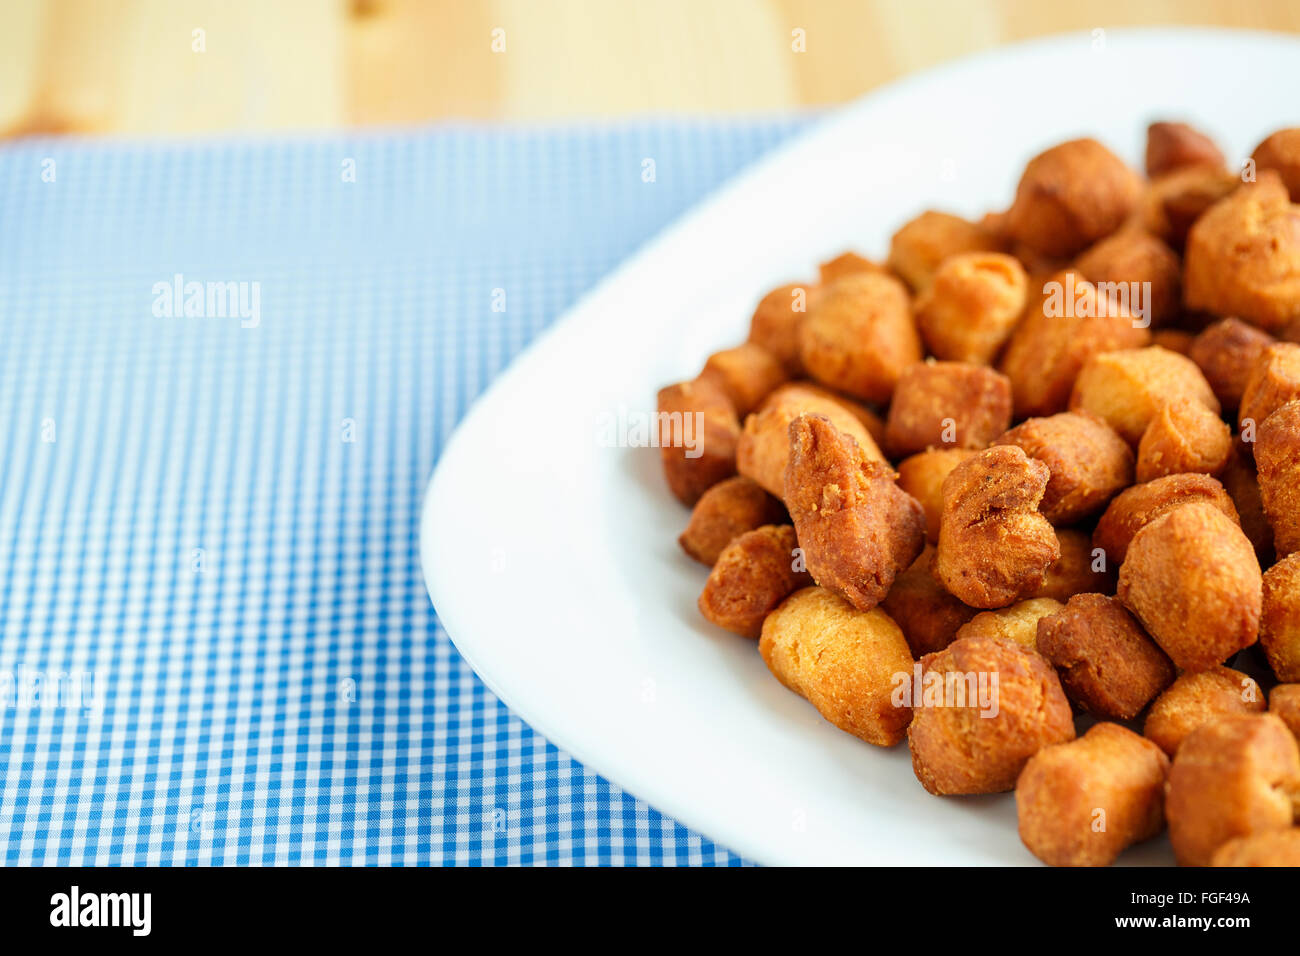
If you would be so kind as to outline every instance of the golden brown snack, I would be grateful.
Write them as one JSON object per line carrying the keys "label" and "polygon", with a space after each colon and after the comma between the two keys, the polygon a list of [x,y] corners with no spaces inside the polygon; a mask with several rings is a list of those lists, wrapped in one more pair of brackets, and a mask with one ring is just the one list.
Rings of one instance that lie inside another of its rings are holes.
{"label": "golden brown snack", "polygon": [[1100,512],[1112,498],[1134,482],[1134,456],[1124,440],[1100,418],[1087,412],[1068,412],[1041,418],[1031,418],[994,440],[993,445],[1013,445],[1021,448],[1031,457],[1043,462],[1051,475],[1039,508],[1052,524],[1067,525]]}
{"label": "golden brown snack", "polygon": [[903,460],[898,467],[898,485],[921,504],[926,516],[927,542],[937,544],[943,504],[942,485],[948,474],[961,462],[975,454],[975,450],[958,448],[935,448],[918,453]]}
{"label": "golden brown snack", "polygon": [[867,258],[852,250],[848,250],[833,258],[819,265],[820,284],[826,285],[850,275],[865,273],[889,274],[889,270],[884,266]]}
{"label": "golden brown snack", "polygon": [[1075,267],[1102,291],[1121,301],[1127,297],[1130,312],[1149,322],[1153,326],[1163,325],[1176,316],[1181,306],[1181,268],[1178,255],[1159,238],[1138,227],[1121,229],[1087,249],[1076,261]]}
{"label": "golden brown snack", "polygon": [[1261,713],[1265,710],[1264,694],[1258,684],[1245,673],[1219,666],[1207,670],[1183,673],[1155,700],[1145,719],[1143,734],[1172,757],[1184,739],[1200,726],[1226,715]]}
{"label": "golden brown snack", "polygon": [[1163,328],[1153,331],[1151,344],[1182,355],[1189,355],[1195,338],[1194,333],[1181,329]]}
{"label": "golden brown snack", "polygon": [[1108,866],[1127,847],[1157,835],[1164,827],[1163,799],[1170,761],[1157,747],[1133,732],[1115,723],[1098,723],[1076,740],[1043,748],[1029,760],[1015,784],[1020,838],[1026,847],[1040,859],[1052,866]]}
{"label": "golden brown snack", "polygon": [[1123,563],[1133,537],[1146,525],[1174,509],[1193,501],[1204,501],[1213,505],[1234,521],[1239,520],[1232,500],[1220,482],[1209,476],[1189,473],[1168,476],[1129,488],[1119,494],[1106,509],[1093,532],[1093,545],[1103,549],[1110,563],[1117,567]]}
{"label": "golden brown snack", "polygon": [[1258,171],[1271,170],[1278,174],[1288,190],[1292,202],[1300,202],[1300,128],[1286,128],[1273,133],[1257,146],[1252,155]]}
{"label": "golden brown snack", "polygon": [[1179,400],[1162,406],[1144,432],[1138,446],[1136,476],[1137,482],[1147,482],[1166,475],[1184,473],[1221,474],[1233,452],[1232,430],[1216,413],[1198,401]]}
{"label": "golden brown snack", "polygon": [[1049,597],[1065,602],[1074,595],[1086,593],[1113,595],[1117,581],[1118,566],[1109,561],[1100,549],[1094,549],[1089,533],[1076,529],[1057,529],[1056,533],[1062,556],[1049,567],[1046,578],[1042,586],[1029,593],[1028,597]]}
{"label": "golden brown snack", "polygon": [[786,520],[785,508],[780,503],[749,478],[736,475],[713,486],[703,494],[693,510],[687,527],[679,537],[679,544],[688,555],[706,565],[712,566],[730,542],[741,535],[765,525],[779,524]]}
{"label": "golden brown snack", "polygon": [[816,287],[811,284],[794,283],[781,286],[764,295],[757,305],[751,320],[749,341],[765,350],[779,361],[789,376],[796,376],[802,373],[802,365],[799,354],[799,331],[808,311],[810,299],[816,294]]}
{"label": "golden brown snack", "polygon": [[915,678],[903,686],[913,705],[913,722],[907,731],[914,772],[926,790],[937,795],[991,793],[1011,790],[1026,762],[1044,746],[1074,739],[1075,733],[1070,707],[1054,671],[1039,654],[1011,640],[974,637],[954,641],[948,648],[921,658],[919,687]]}
{"label": "golden brown snack", "polygon": [[1196,364],[1185,356],[1157,347],[1119,350],[1094,355],[1084,364],[1074,384],[1070,400],[1070,410],[1086,410],[1100,416],[1131,445],[1136,447],[1150,422],[1164,404],[1188,401],[1199,402],[1217,415],[1220,411],[1218,400]]}
{"label": "golden brown snack", "polygon": [[816,583],[841,595],[860,611],[870,610],[885,597],[897,574],[916,559],[924,548],[925,518],[922,506],[897,486],[893,470],[864,454],[858,443],[818,415],[800,415],[790,423],[791,456],[786,470],[784,500],[790,512],[807,567]]}
{"label": "golden brown snack", "polygon": [[917,657],[945,648],[954,640],[958,629],[978,613],[954,597],[939,584],[933,573],[934,548],[929,545],[909,568],[899,574],[880,606],[902,629],[913,655]]}
{"label": "golden brown snack", "polygon": [[1260,629],[1260,642],[1271,668],[1279,680],[1285,682],[1300,681],[1300,552],[1295,552],[1276,564],[1263,575],[1262,610]]}
{"label": "golden brown snack", "polygon": [[1300,208],[1291,203],[1285,186],[1275,172],[1263,171],[1255,183],[1244,184],[1208,209],[1193,225],[1187,237],[1184,277],[1184,303],[1189,309],[1206,311],[1221,316],[1233,315],[1273,333],[1300,317]]}
{"label": "golden brown snack", "polygon": [[1276,410],[1260,425],[1255,446],[1255,458],[1262,504],[1272,530],[1276,554],[1282,558],[1300,549],[1300,401],[1293,401]]}
{"label": "golden brown snack", "polygon": [[1144,526],[1132,539],[1120,570],[1117,597],[1134,613],[1144,627],[1181,670],[1203,670],[1217,665],[1257,640],[1261,606],[1261,571],[1252,546],[1235,522],[1212,504],[1193,501],[1170,511]]}
{"label": "golden brown snack", "polygon": [[1241,527],[1253,546],[1262,567],[1270,566],[1274,561],[1273,532],[1264,514],[1261,494],[1256,473],[1251,462],[1236,448],[1219,478],[1235,507]]}
{"label": "golden brown snack", "polygon": [[932,282],[915,302],[915,317],[920,334],[927,348],[939,359],[987,365],[992,364],[1018,322],[1028,298],[1028,278],[1021,264],[1012,256],[993,252],[976,252],[953,255],[944,260],[934,274]]}
{"label": "golden brown snack", "polygon": [[901,227],[892,237],[888,264],[917,293],[928,287],[935,272],[943,261],[953,255],[972,252],[997,252],[1003,247],[1000,239],[980,225],[950,214],[931,210],[923,213]]}
{"label": "golden brown snack", "polygon": [[900,374],[887,419],[886,444],[894,457],[907,456],[931,447],[982,448],[1010,425],[1012,406],[1011,384],[1006,377],[987,367],[963,363],[928,360],[908,367]]}
{"label": "golden brown snack", "polygon": [[883,610],[858,611],[833,592],[811,586],[789,596],[764,622],[758,648],[765,663],[783,685],[809,700],[830,723],[877,746],[892,746],[902,739],[912,714],[909,706],[895,706],[892,691],[895,675],[912,671],[913,661],[902,632]]}
{"label": "golden brown snack", "polygon": [[1044,618],[1056,614],[1065,607],[1061,602],[1053,598],[1040,597],[1023,600],[1007,607],[981,612],[960,628],[956,635],[956,639],[971,637],[1000,638],[1010,640],[1035,651],[1039,622]]}
{"label": "golden brown snack", "polygon": [[1268,711],[1281,719],[1291,732],[1300,741],[1300,683],[1288,683],[1275,686],[1269,696],[1269,706]]}
{"label": "golden brown snack", "polygon": [[1014,203],[1008,213],[1007,230],[1011,237],[1044,254],[1055,256],[1071,256],[1118,229],[1136,207],[1143,189],[1139,177],[1103,145],[1092,139],[1077,139],[1054,146],[1030,161],[1019,183]]}
{"label": "golden brown snack", "polygon": [[740,428],[734,406],[726,395],[712,381],[696,380],[663,387],[658,394],[658,438],[666,480],[672,493],[686,505],[693,506],[707,488],[736,473],[736,449]]}
{"label": "golden brown snack", "polygon": [[1056,668],[1067,697],[1083,711],[1104,719],[1130,720],[1150,701],[1174,681],[1174,669],[1170,660],[1116,599],[1100,594],[1087,593],[1072,596],[1061,611],[1038,621],[1035,648]]}
{"label": "golden brown snack", "polygon": [[922,359],[921,342],[913,321],[907,292],[901,283],[887,275],[867,272],[851,275],[827,286],[817,298],[800,330],[800,356],[804,367],[811,376],[827,386],[870,402],[887,403],[904,368]]}
{"label": "golden brown snack", "polygon": [[1276,716],[1256,714],[1229,716],[1202,726],[1186,737],[1173,762],[1169,777],[1165,809],[1171,842],[1180,865],[1206,866],[1220,847],[1235,837],[1291,828],[1294,817],[1293,801],[1300,788],[1300,756],[1295,739]]}
{"label": "golden brown snack", "polygon": [[784,494],[785,470],[789,460],[789,424],[800,414],[817,414],[825,417],[841,431],[854,438],[867,456],[882,462],[886,461],[852,403],[820,387],[801,382],[787,384],[776,389],[756,412],[747,417],[736,450],[736,466],[741,474],[752,479],[769,492],[779,498]]}
{"label": "golden brown snack", "polygon": [[1230,316],[1209,326],[1195,337],[1188,355],[1198,365],[1224,409],[1238,409],[1251,370],[1262,353],[1275,340],[1267,333]]}
{"label": "golden brown snack", "polygon": [[1107,295],[1099,295],[1096,288],[1078,273],[1067,270],[1053,274],[1038,287],[1044,291],[1031,304],[1011,335],[998,367],[1012,381],[1015,416],[1022,417],[1051,415],[1066,410],[1075,381],[1088,359],[1102,352],[1145,347],[1151,340],[1150,330]]}
{"label": "golden brown snack", "polygon": [[1215,867],[1300,867],[1300,826],[1282,830],[1271,830],[1229,840],[1217,849],[1212,856],[1211,865]]}
{"label": "golden brown snack", "polygon": [[712,381],[730,399],[740,418],[746,416],[773,390],[787,380],[787,374],[775,356],[752,342],[715,353],[708,358],[699,379]]}
{"label": "golden brown snack", "polygon": [[795,570],[797,542],[793,528],[788,525],[769,525],[742,534],[725,548],[714,567],[698,600],[699,610],[705,618],[722,628],[745,637],[758,638],[765,617],[794,590],[812,584],[808,573]]}
{"label": "golden brown snack", "polygon": [[1048,568],[1061,556],[1058,540],[1048,520],[1037,510],[1049,478],[1048,467],[1014,446],[996,446],[978,453],[955,467],[943,484],[944,501],[935,567],[939,579],[952,594],[970,606],[982,608],[1003,607],[1043,585]]}
{"label": "golden brown snack", "polygon": [[1244,387],[1239,409],[1239,423],[1244,437],[1250,434],[1250,422],[1255,432],[1273,412],[1292,401],[1300,400],[1300,345],[1288,342],[1278,342],[1265,347],[1250,370]]}
{"label": "golden brown snack", "polygon": [[1148,177],[1153,178],[1176,169],[1192,166],[1207,166],[1218,169],[1223,169],[1225,161],[1223,154],[1209,137],[1185,123],[1160,121],[1148,125],[1145,158],[1145,167]]}
{"label": "golden brown snack", "polygon": [[1228,169],[1206,166],[1192,166],[1178,169],[1154,178],[1147,188],[1140,205],[1139,218],[1144,228],[1178,250],[1183,248],[1192,225],[1212,205],[1232,192],[1240,183],[1240,179]]}

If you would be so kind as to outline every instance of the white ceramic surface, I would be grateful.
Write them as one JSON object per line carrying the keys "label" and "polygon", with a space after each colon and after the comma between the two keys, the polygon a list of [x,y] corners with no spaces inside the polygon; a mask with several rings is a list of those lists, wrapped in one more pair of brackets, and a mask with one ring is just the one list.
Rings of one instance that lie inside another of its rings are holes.
{"label": "white ceramic surface", "polygon": [[[755,861],[778,864],[1033,864],[1017,837],[1012,796],[939,799],[925,793],[913,777],[905,744],[884,752],[837,730],[769,675],[752,643],[702,621],[694,604],[707,572],[682,554],[675,539],[689,516],[664,487],[656,449],[604,447],[596,434],[603,413],[652,411],[659,386],[694,375],[708,352],[742,340],[755,301],[772,286],[815,274],[815,263],[848,247],[882,257],[893,229],[926,207],[974,216],[1007,206],[1025,161],[1046,146],[1077,135],[1094,135],[1139,165],[1146,123],[1157,118],[1186,119],[1210,132],[1236,162],[1271,130],[1300,123],[1300,41],[1278,35],[1200,30],[1139,30],[1065,36],[994,51],[892,84],[852,105],[751,168],[629,260],[531,346],[475,405],[450,441],[429,486],[422,516],[422,561],[433,603],[453,641],[490,688],[537,730],[591,768],[669,815]],[[1172,862],[1163,838],[1127,852],[1124,863]]]}

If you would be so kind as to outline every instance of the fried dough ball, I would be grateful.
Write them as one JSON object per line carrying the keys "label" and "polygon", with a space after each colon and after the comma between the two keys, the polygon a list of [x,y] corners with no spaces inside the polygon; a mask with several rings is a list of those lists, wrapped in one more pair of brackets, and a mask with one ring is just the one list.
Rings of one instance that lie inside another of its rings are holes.
{"label": "fried dough ball", "polygon": [[1300,208],[1291,203],[1285,186],[1275,172],[1265,171],[1255,183],[1243,185],[1208,209],[1193,225],[1187,237],[1184,278],[1184,302],[1189,309],[1206,311],[1221,316],[1233,315],[1271,332],[1278,332],[1300,316]]}
{"label": "fried dough ball", "polygon": [[1103,145],[1093,139],[1076,139],[1050,148],[1030,161],[1018,185],[1015,200],[1008,214],[1007,229],[1011,237],[1044,254],[1055,256],[1071,256],[1118,229],[1136,207],[1143,189],[1139,177]]}
{"label": "fried dough ball", "polygon": [[1269,696],[1269,712],[1281,719],[1291,732],[1300,740],[1300,683],[1286,683],[1274,687]]}
{"label": "fried dough ball", "polygon": [[1293,202],[1300,202],[1300,128],[1287,128],[1273,133],[1257,146],[1252,155],[1259,170],[1271,170],[1277,173],[1286,187]]}
{"label": "fried dough ball", "polygon": [[764,622],[758,648],[765,663],[783,685],[810,701],[829,722],[871,744],[888,747],[901,741],[912,716],[909,706],[894,706],[893,689],[896,675],[911,673],[913,661],[902,632],[883,610],[859,611],[831,591],[809,586],[789,596]]}
{"label": "fried dough ball", "polygon": [[845,277],[825,288],[813,305],[800,331],[800,355],[804,367],[812,377],[829,387],[871,402],[887,403],[904,368],[923,359],[921,343],[913,321],[907,292],[901,283],[886,274],[862,273]]}
{"label": "fried dough ball", "polygon": [[994,440],[993,445],[1015,445],[1048,467],[1050,478],[1039,509],[1052,524],[1068,525],[1100,512],[1113,497],[1132,484],[1134,475],[1133,454],[1124,440],[1100,417],[1086,412],[1066,412],[1046,417],[1029,419]]}
{"label": "fried dough ball", "polygon": [[954,255],[945,259],[935,272],[932,281],[915,302],[916,323],[926,347],[939,359],[986,365],[992,364],[1018,322],[1028,299],[1028,278],[1021,264],[1012,256],[994,252],[973,252]]}
{"label": "fried dough ball", "polygon": [[765,617],[792,592],[811,583],[808,573],[795,570],[797,542],[793,528],[788,525],[768,525],[743,534],[731,542],[723,551],[714,567],[698,600],[699,610],[705,618],[722,628],[745,637],[758,638]]}
{"label": "fried dough ball", "polygon": [[1119,494],[1106,509],[1093,532],[1093,545],[1103,549],[1111,563],[1118,566],[1124,563],[1131,540],[1146,525],[1167,513],[1192,501],[1204,501],[1210,503],[1235,522],[1238,518],[1233,502],[1221,483],[1210,476],[1188,473],[1168,476],[1129,488]]}
{"label": "fried dough ball", "polygon": [[1011,640],[1032,650],[1036,649],[1038,628],[1040,620],[1055,614],[1065,608],[1062,603],[1052,598],[1030,598],[1004,608],[980,612],[976,615],[957,632],[956,639],[971,637],[1000,638]]}
{"label": "fried dough ball", "polygon": [[766,525],[778,524],[786,520],[785,508],[750,478],[736,476],[720,482],[706,491],[696,504],[686,528],[677,540],[687,555],[706,565],[712,566],[729,543],[740,535]]}
{"label": "fried dough ball", "polygon": [[1260,713],[1265,711],[1264,695],[1258,684],[1246,674],[1226,667],[1219,666],[1206,670],[1183,673],[1156,699],[1146,717],[1143,729],[1143,734],[1172,757],[1185,738],[1200,726],[1226,715]]}
{"label": "fried dough ball", "polygon": [[730,399],[740,418],[746,416],[773,390],[787,379],[786,372],[775,356],[752,342],[715,353],[708,358],[699,378],[713,381]]}
{"label": "fried dough ball", "polygon": [[888,264],[915,292],[920,292],[929,286],[935,272],[943,262],[951,256],[963,253],[1000,251],[1002,244],[999,238],[980,225],[951,214],[929,210],[905,224],[892,236]]}
{"label": "fried dough ball", "polygon": [[1137,482],[1147,482],[1166,475],[1184,473],[1221,474],[1234,450],[1231,428],[1217,414],[1198,401],[1181,400],[1165,404],[1150,422],[1139,443],[1136,467]]}
{"label": "fried dough ball", "polygon": [[934,576],[933,565],[935,550],[929,545],[909,568],[899,574],[880,606],[902,629],[913,655],[917,657],[945,648],[954,640],[958,630],[978,613],[976,609],[968,607],[943,588]]}
{"label": "fried dough ball", "polygon": [[849,250],[819,265],[819,274],[821,285],[827,285],[846,276],[864,273],[874,273],[888,275],[889,271],[886,267],[865,257],[854,251]]}
{"label": "fried dough ball", "polygon": [[1119,573],[1117,595],[1181,670],[1202,670],[1215,666],[1257,639],[1261,608],[1261,573],[1255,552],[1238,525],[1218,508],[1203,502],[1190,502],[1148,523],[1133,537]]}
{"label": "fried dough ball", "polygon": [[[1076,268],[1100,289],[1122,300],[1124,295],[1129,296],[1129,310],[1154,326],[1162,325],[1177,315],[1181,305],[1181,267],[1178,255],[1160,239],[1139,228],[1124,228],[1103,239],[1085,251],[1076,261]],[[1125,284],[1122,289],[1115,284]]]}
{"label": "fried dough ball", "polygon": [[908,734],[914,772],[925,789],[936,795],[993,793],[1011,790],[1027,761],[1044,746],[1074,739],[1075,731],[1070,707],[1054,671],[1039,654],[1014,641],[998,638],[972,637],[954,641],[949,647],[920,659],[921,686],[909,686],[914,715]]}
{"label": "fried dough ball", "polygon": [[1300,867],[1300,826],[1282,830],[1271,830],[1229,840],[1217,849],[1212,856],[1211,865],[1217,867]]}
{"label": "fried dough ball", "polygon": [[1030,593],[1028,597],[1050,597],[1064,602],[1075,595],[1084,593],[1113,594],[1116,586],[1118,566],[1107,561],[1104,552],[1095,554],[1089,533],[1075,529],[1057,529],[1056,533],[1062,556],[1049,567],[1046,578],[1042,586]]}
{"label": "fried dough ball", "polygon": [[898,485],[921,504],[926,516],[927,541],[931,544],[937,543],[943,504],[942,485],[948,474],[961,462],[974,455],[976,450],[960,448],[933,448],[913,455],[900,462],[898,469]]}
{"label": "fried dough ball", "polygon": [[1284,557],[1300,549],[1300,401],[1293,401],[1273,412],[1259,428],[1255,454],[1263,508],[1273,531],[1275,549],[1278,556]]}
{"label": "fried dough ball", "polygon": [[1056,668],[1067,697],[1083,711],[1103,719],[1128,720],[1136,716],[1152,699],[1174,681],[1174,669],[1170,660],[1116,599],[1101,594],[1089,593],[1073,595],[1061,610],[1038,621],[1035,648]]}
{"label": "fried dough ball", "polygon": [[799,339],[800,329],[807,314],[810,299],[816,294],[816,287],[808,284],[795,283],[781,286],[764,295],[755,309],[750,324],[749,341],[765,350],[780,362],[788,376],[802,375],[802,365],[799,353]]}
{"label": "fried dough ball", "polygon": [[1145,158],[1145,169],[1148,176],[1152,178],[1176,169],[1192,166],[1207,166],[1221,170],[1225,163],[1224,155],[1209,137],[1187,124],[1175,122],[1156,122],[1148,125]]}
{"label": "fried dough ball", "polygon": [[1188,356],[1190,352],[1195,338],[1192,332],[1181,329],[1166,328],[1153,331],[1151,344],[1182,355]]}
{"label": "fried dough ball", "polygon": [[1142,198],[1139,218],[1144,229],[1163,240],[1176,250],[1183,250],[1190,228],[1205,211],[1240,185],[1239,177],[1227,169],[1208,166],[1193,166],[1181,168],[1154,178]]}
{"label": "fried dough ball", "polygon": [[1219,478],[1231,498],[1243,531],[1254,547],[1262,568],[1270,565],[1274,559],[1273,532],[1264,513],[1261,493],[1255,470],[1249,461],[1236,448]]}
{"label": "fried dough ball", "polygon": [[1244,435],[1248,430],[1248,423],[1252,422],[1256,432],[1273,412],[1292,401],[1300,400],[1300,345],[1287,342],[1278,342],[1265,347],[1250,370],[1242,396],[1239,411],[1239,423]]}
{"label": "fried dough ball", "polygon": [[1012,406],[1011,384],[1006,377],[987,367],[962,363],[929,360],[907,367],[899,377],[887,419],[886,443],[892,455],[900,457],[913,454],[932,446],[953,446],[961,448],[982,448],[1010,425]]}
{"label": "fried dough ball", "polygon": [[799,414],[816,414],[826,417],[836,428],[855,439],[867,457],[884,462],[884,458],[858,411],[870,415],[867,409],[855,409],[854,404],[822,388],[801,382],[779,386],[764,402],[757,411],[746,418],[736,451],[736,466],[741,474],[752,479],[769,492],[779,498],[784,494],[785,472],[790,453],[789,425]]}
{"label": "fried dough ball", "polygon": [[1300,785],[1300,756],[1295,739],[1278,718],[1265,714],[1228,716],[1202,726],[1187,736],[1175,757],[1169,776],[1165,809],[1171,842],[1180,865],[1200,866],[1210,862],[1216,850],[1235,837],[1290,829],[1294,818],[1293,799]]}
{"label": "fried dough ball", "polygon": [[1137,446],[1145,430],[1164,404],[1182,402],[1198,402],[1217,415],[1220,411],[1218,400],[1196,364],[1185,356],[1157,347],[1117,350],[1094,355],[1083,365],[1075,382],[1070,400],[1070,410],[1086,410],[1100,416],[1132,446]]}
{"label": "fried dough ball", "polygon": [[736,473],[736,449],[740,428],[734,405],[722,390],[710,380],[698,379],[664,387],[658,392],[659,440],[662,464],[670,490],[684,504],[692,507],[709,487]]}
{"label": "fried dough ball", "polygon": [[1203,329],[1195,338],[1188,354],[1201,370],[1224,409],[1238,409],[1251,370],[1263,352],[1275,340],[1267,333],[1230,316]]}
{"label": "fried dough ball", "polygon": [[1262,613],[1260,631],[1260,642],[1271,668],[1279,680],[1285,682],[1300,681],[1300,552],[1295,552],[1276,564],[1263,574]]}
{"label": "fried dough ball", "polygon": [[845,597],[857,610],[871,610],[885,597],[898,573],[909,566],[924,549],[925,517],[920,504],[897,486],[892,468],[868,457],[853,438],[836,429],[825,417],[804,414],[792,420],[789,431],[791,451],[785,478],[784,499],[791,515],[808,569],[816,583]]}
{"label": "fried dough ball", "polygon": [[1126,847],[1156,836],[1164,827],[1163,797],[1170,765],[1167,757],[1148,741],[1116,723],[1098,723],[1075,741],[1044,747],[1028,761],[1015,786],[1020,838],[1027,848],[1042,861],[1053,866],[1110,866]]}
{"label": "fried dough ball", "polygon": [[998,367],[1012,381],[1015,417],[1046,416],[1066,410],[1079,371],[1093,355],[1121,349],[1136,349],[1150,344],[1151,332],[1124,309],[1075,272],[1065,271],[1054,274],[1042,286],[1046,290],[1036,303],[1031,304],[1010,337]]}
{"label": "fried dough ball", "polygon": [[937,575],[947,589],[966,604],[980,608],[1003,607],[1044,584],[1047,570],[1062,555],[1052,524],[1037,510],[1050,476],[1046,464],[1030,458],[1017,446],[996,446],[978,453],[955,467],[943,484],[944,507],[942,512],[936,562]]}

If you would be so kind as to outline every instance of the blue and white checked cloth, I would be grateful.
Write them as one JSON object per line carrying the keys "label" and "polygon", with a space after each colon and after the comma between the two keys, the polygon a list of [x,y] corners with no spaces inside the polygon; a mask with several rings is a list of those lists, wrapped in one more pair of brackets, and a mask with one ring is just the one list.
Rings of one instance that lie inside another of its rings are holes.
{"label": "blue and white checked cloth", "polygon": [[806,119],[729,122],[653,122],[609,129],[448,129],[429,132],[192,146],[31,141],[0,148],[0,653],[0,834],[5,864],[126,864],[739,863],[738,859],[600,779],[533,732],[487,691],[452,646],[429,605],[418,562],[419,499],[444,441],[471,401],[521,348],[601,276],[724,179],[805,124]]}

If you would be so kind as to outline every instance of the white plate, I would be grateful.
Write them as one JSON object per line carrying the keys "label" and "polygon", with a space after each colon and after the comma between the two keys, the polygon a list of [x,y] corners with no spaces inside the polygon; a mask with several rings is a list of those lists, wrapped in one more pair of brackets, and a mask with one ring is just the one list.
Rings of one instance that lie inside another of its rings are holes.
{"label": "white plate", "polygon": [[[863,99],[752,168],[622,266],[536,342],[475,405],[450,441],[429,487],[422,517],[422,563],[434,606],[457,647],[491,689],[536,729],[581,762],[684,824],[755,861],[779,864],[1020,864],[1034,862],[1017,838],[1013,797],[937,798],[924,793],[911,772],[906,745],[884,752],[837,730],[769,675],[752,643],[703,622],[694,605],[707,571],[681,553],[675,539],[689,516],[663,485],[657,450],[603,447],[596,435],[601,413],[652,411],[659,386],[694,375],[709,351],[741,341],[758,296],[781,282],[814,275],[816,262],[849,247],[882,256],[893,229],[926,207],[973,215],[1007,206],[1027,158],[1064,138],[1093,134],[1138,165],[1147,121],[1182,117],[1209,131],[1236,162],[1270,131],[1298,122],[1295,91],[1300,88],[1300,41],[1276,35],[1194,30],[1138,30],[1058,37],[985,54],[899,82]],[[1123,863],[1172,862],[1162,839],[1129,851]]]}

